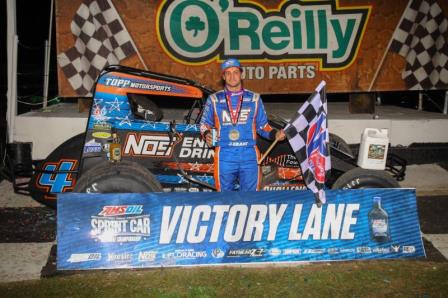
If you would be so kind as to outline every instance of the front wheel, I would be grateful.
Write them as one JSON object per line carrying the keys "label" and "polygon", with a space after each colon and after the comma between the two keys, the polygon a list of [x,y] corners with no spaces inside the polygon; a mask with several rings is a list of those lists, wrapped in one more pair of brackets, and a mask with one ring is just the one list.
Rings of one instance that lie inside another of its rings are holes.
{"label": "front wheel", "polygon": [[117,163],[105,162],[94,167],[83,174],[75,186],[74,192],[86,193],[134,193],[157,192],[162,191],[162,187],[154,175],[137,163],[124,161]]}
{"label": "front wheel", "polygon": [[332,189],[349,189],[372,188],[400,188],[399,183],[390,175],[387,172],[379,170],[371,170],[359,168],[354,168],[341,175],[335,182],[332,186]]}

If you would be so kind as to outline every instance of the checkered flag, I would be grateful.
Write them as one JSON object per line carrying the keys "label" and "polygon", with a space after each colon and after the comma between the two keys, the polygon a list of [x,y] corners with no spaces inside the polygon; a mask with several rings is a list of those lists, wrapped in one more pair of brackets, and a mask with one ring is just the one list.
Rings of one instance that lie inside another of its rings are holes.
{"label": "checkered flag", "polygon": [[448,53],[447,32],[448,22],[436,0],[413,0],[406,9],[404,13],[401,21],[394,33],[391,45],[392,50],[405,58],[407,63],[405,69],[402,73],[402,77],[405,81],[409,90],[445,89],[448,88]]}
{"label": "checkered flag", "polygon": [[296,116],[285,127],[285,133],[294,152],[300,164],[304,181],[307,186],[315,195],[317,203],[321,204],[326,202],[325,192],[323,190],[327,173],[331,168],[331,162],[328,148],[329,136],[327,121],[327,102],[325,88],[326,84],[323,80],[308,99],[299,109]]}
{"label": "checkered flag", "polygon": [[74,90],[81,96],[92,96],[91,92],[95,81],[99,73],[105,66],[118,63],[125,58],[130,56],[136,53],[136,49],[130,35],[122,23],[118,13],[114,7],[110,0],[84,0],[78,9],[71,23],[71,30],[76,38],[75,45],[65,52],[58,55],[58,62],[61,68]]}

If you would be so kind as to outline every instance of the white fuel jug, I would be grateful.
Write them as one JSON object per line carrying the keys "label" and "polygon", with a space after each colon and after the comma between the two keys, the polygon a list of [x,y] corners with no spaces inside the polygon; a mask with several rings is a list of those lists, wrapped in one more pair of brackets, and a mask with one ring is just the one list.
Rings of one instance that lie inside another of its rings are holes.
{"label": "white fuel jug", "polygon": [[361,136],[361,140],[357,163],[359,167],[367,169],[384,170],[385,168],[387,156],[389,140],[388,135],[388,129],[365,128]]}

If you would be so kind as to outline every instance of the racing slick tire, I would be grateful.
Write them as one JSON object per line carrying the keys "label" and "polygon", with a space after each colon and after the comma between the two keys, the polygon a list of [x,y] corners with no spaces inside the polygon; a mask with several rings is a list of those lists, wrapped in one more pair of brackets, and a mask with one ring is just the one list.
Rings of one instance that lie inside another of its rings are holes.
{"label": "racing slick tire", "polygon": [[332,186],[332,189],[350,189],[373,188],[400,188],[400,186],[396,180],[390,175],[387,172],[379,170],[371,170],[360,168],[353,168],[340,176],[335,182]]}
{"label": "racing slick tire", "polygon": [[135,193],[156,192],[160,192],[163,190],[161,185],[155,176],[139,164],[133,162],[121,161],[123,162],[114,163],[108,162],[102,163],[92,168],[83,174],[75,186],[74,192],[85,193]]}

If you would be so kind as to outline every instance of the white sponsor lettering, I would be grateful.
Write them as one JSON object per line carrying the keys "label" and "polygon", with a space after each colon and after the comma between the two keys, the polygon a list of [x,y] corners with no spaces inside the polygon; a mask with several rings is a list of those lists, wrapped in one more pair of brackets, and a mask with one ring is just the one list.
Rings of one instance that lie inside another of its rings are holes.
{"label": "white sponsor lettering", "polygon": [[199,158],[210,159],[212,158],[214,154],[214,150],[210,149],[207,145],[205,141],[198,137],[184,137],[179,155],[180,158]]}
{"label": "white sponsor lettering", "polygon": [[83,262],[100,260],[101,258],[101,253],[81,253],[77,254],[71,254],[70,258],[66,261],[68,262],[73,263]]}
{"label": "white sponsor lettering", "polygon": [[132,133],[127,135],[124,148],[123,155],[150,157],[167,157],[171,156],[173,148],[177,140],[174,136],[173,141],[172,144],[168,135],[149,135],[143,134],[137,135]]}
{"label": "white sponsor lettering", "polygon": [[[239,116],[238,121],[239,124],[243,124],[247,123],[251,109],[249,108],[241,108]],[[222,120],[224,125],[227,125],[232,124],[230,115],[228,111],[229,110],[223,110],[222,113]]]}

